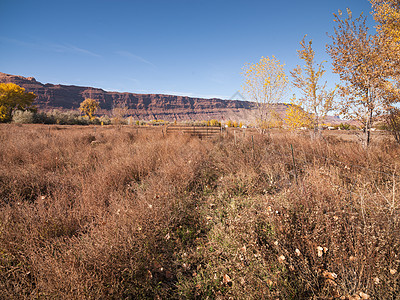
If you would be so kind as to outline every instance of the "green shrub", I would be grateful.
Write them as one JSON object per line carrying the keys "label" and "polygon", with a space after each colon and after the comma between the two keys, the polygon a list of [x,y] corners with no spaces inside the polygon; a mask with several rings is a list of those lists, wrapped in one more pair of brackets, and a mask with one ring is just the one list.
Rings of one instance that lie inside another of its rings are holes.
{"label": "green shrub", "polygon": [[15,123],[25,124],[34,123],[35,119],[35,113],[31,111],[28,110],[24,111],[18,110],[13,113],[12,120]]}
{"label": "green shrub", "polygon": [[100,123],[103,123],[103,125],[109,125],[111,124],[111,120],[108,116],[104,115],[99,118],[98,119]]}
{"label": "green shrub", "polygon": [[350,124],[346,123],[341,123],[339,126],[340,129],[343,130],[350,130]]}

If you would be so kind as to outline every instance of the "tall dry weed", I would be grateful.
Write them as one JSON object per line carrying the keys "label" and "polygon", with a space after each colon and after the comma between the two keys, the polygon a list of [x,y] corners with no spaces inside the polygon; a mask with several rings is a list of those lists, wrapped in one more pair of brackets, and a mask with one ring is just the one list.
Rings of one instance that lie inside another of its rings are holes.
{"label": "tall dry weed", "polygon": [[390,142],[377,143],[367,150],[350,141],[342,141],[340,137],[313,140],[306,136],[274,132],[266,136],[251,134],[200,139],[179,135],[164,136],[160,130],[137,130],[132,127],[81,127],[3,124],[0,131],[0,298],[166,298],[307,299],[365,297],[372,299],[396,299],[399,292],[400,237],[398,183],[399,148]]}

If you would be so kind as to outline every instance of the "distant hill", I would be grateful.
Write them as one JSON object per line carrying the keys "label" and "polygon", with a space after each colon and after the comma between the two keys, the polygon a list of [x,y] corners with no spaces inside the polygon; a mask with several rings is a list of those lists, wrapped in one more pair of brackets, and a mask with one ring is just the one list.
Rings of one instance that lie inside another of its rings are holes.
{"label": "distant hill", "polygon": [[111,110],[114,104],[118,102],[125,103],[128,108],[128,114],[138,119],[148,120],[152,119],[175,120],[203,120],[214,119],[248,120],[252,119],[254,103],[250,102],[234,100],[209,99],[195,98],[181,96],[157,94],[143,94],[111,92],[97,88],[77,86],[47,84],[36,81],[33,77],[26,78],[22,76],[11,75],[0,72],[0,82],[11,82],[23,87],[28,91],[34,93],[38,96],[35,103],[40,110],[63,109],[77,109],[82,101],[88,97],[96,99],[100,102],[100,108],[104,110]]}
{"label": "distant hill", "polygon": [[[6,83],[11,82],[23,87],[28,91],[34,93],[38,96],[35,103],[39,110],[47,111],[53,109],[60,109],[64,110],[77,109],[82,101],[86,98],[93,98],[99,101],[103,113],[110,111],[115,103],[125,103],[128,109],[127,113],[137,119],[146,120],[160,119],[170,121],[176,120],[180,121],[187,120],[208,120],[212,119],[223,120],[233,120],[247,122],[252,122],[255,118],[255,103],[247,101],[197,98],[182,96],[158,94],[147,94],[125,93],[107,91],[97,88],[70,85],[50,84],[44,84],[31,77],[26,77],[15,75],[6,74],[0,72],[0,82]],[[287,109],[287,104],[276,104],[276,110],[282,117]],[[332,121],[338,120],[332,117]]]}

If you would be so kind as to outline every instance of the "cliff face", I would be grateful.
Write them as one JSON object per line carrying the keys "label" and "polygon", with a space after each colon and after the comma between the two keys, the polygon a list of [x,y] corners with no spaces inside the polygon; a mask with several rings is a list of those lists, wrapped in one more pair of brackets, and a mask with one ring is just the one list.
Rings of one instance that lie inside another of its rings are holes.
{"label": "cliff face", "polygon": [[[35,102],[36,106],[41,110],[60,109],[77,109],[82,101],[86,98],[93,98],[99,101],[101,109],[108,110],[112,109],[114,103],[123,102],[128,108],[128,114],[138,119],[149,120],[149,119],[178,120],[209,120],[209,119],[246,121],[249,122],[253,120],[255,115],[254,110],[254,103],[245,101],[231,100],[195,98],[180,96],[157,94],[142,94],[111,92],[96,88],[63,85],[43,84],[37,81],[32,77],[27,78],[20,76],[6,74],[0,72],[0,82],[6,83],[11,82],[23,87],[28,91],[34,93],[38,96]],[[287,107],[283,104],[277,105],[278,111],[284,112]]]}

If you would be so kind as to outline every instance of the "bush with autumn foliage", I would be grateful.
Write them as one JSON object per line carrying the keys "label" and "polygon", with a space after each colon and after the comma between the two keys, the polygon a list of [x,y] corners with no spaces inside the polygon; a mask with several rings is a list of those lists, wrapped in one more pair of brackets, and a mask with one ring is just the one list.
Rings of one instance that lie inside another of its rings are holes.
{"label": "bush with autumn foliage", "polygon": [[14,112],[19,111],[26,111],[28,110],[35,111],[35,107],[33,106],[33,102],[36,97],[34,93],[30,92],[26,92],[25,89],[13,83],[0,83],[0,122],[9,122],[12,118]]}

